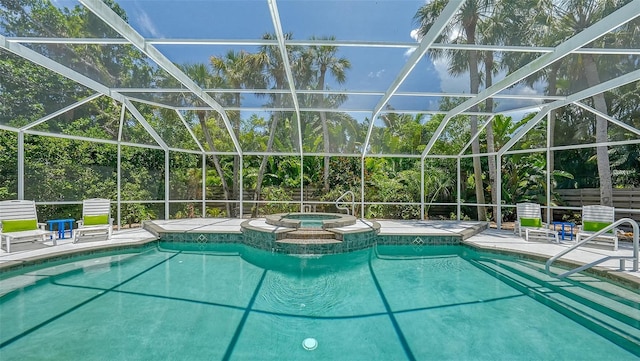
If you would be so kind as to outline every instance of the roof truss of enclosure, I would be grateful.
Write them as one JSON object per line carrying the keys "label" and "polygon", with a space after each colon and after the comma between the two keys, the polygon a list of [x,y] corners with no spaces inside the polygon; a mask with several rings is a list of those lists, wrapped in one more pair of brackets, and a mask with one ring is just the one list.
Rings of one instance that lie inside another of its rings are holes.
{"label": "roof truss of enclosure", "polygon": [[[639,56],[640,50],[611,47],[590,47],[594,41],[610,34],[640,15],[640,1],[629,1],[584,29],[552,43],[536,45],[529,39],[507,45],[480,41],[476,44],[452,43],[441,37],[445,29],[451,29],[464,1],[449,1],[424,35],[412,41],[408,34],[419,25],[412,18],[424,1],[284,1],[270,0],[150,2],[146,1],[121,1],[117,4],[125,10],[130,20],[126,21],[107,4],[100,0],[58,0],[50,3],[63,11],[79,6],[87,9],[92,28],[100,28],[100,35],[88,34],[82,37],[67,37],[65,31],[41,28],[37,23],[26,25],[23,35],[0,28],[0,52],[14,54],[70,79],[87,88],[93,93],[73,104],[64,104],[39,120],[18,127],[0,123],[0,129],[38,134],[38,125],[101,96],[109,97],[123,104],[149,134],[151,147],[167,150],[182,150],[195,153],[212,153],[194,134],[188,122],[183,118],[184,112],[203,110],[216,112],[225,126],[230,146],[219,154],[261,155],[265,154],[300,155],[381,156],[425,158],[439,156],[432,151],[450,121],[459,115],[479,115],[483,124],[473,138],[478,136],[493,115],[538,112],[495,154],[504,155],[530,130],[554,110],[572,103],[638,135],[640,130],[599,112],[582,100],[640,80],[640,70],[631,70],[620,76],[605,78],[596,86],[585,86],[568,94],[549,96],[530,87],[518,87],[521,81],[548,70],[558,60],[578,54]],[[210,55],[244,51],[253,52],[262,47],[277,49],[281,58],[278,71],[283,75],[283,83],[277,86],[237,83],[238,87],[205,85],[188,75],[180,64],[210,63]],[[469,93],[468,87],[448,91],[433,76],[442,65],[429,56],[432,51],[452,51],[465,53],[526,54],[531,60],[516,70],[498,72],[492,86],[481,88],[477,94]],[[444,114],[437,128],[425,144],[421,154],[385,154],[379,151],[372,152],[372,135],[375,128],[385,126],[382,118],[388,113],[409,114]],[[295,114],[292,127],[296,140],[291,149],[269,150],[242,146],[233,127],[229,112],[239,112],[244,115],[280,111]],[[350,152],[329,152],[306,145],[312,141],[301,131],[303,114],[312,112],[345,113],[368,128],[364,138],[355,140],[361,145]],[[325,87],[313,89],[300,80],[289,55],[291,49],[302,46],[335,47],[339,56],[350,57],[349,81],[344,83],[332,78],[329,69]],[[87,60],[75,52],[79,49],[116,47],[128,46],[128,53],[112,54],[120,61],[134,53],[136,61],[145,63],[171,82],[124,82],[119,79],[129,74],[101,75],[100,70],[105,64],[81,64]],[[195,144],[192,149],[176,149],[135,109],[138,103],[177,111]],[[436,105],[444,99],[464,99],[450,110],[444,112]],[[46,48],[68,47],[67,57],[51,57]],[[464,148],[452,150],[448,156],[460,157],[469,156],[470,141]],[[349,99],[336,103],[302,101],[313,97]],[[498,104],[496,110],[486,111],[477,105],[491,98]],[[222,94],[233,95],[243,103],[226,101]],[[57,135],[74,139],[89,140],[79,135]],[[29,8],[24,7],[24,21],[30,21]],[[401,25],[392,17],[405,16]],[[270,100],[279,94],[279,102]]]}

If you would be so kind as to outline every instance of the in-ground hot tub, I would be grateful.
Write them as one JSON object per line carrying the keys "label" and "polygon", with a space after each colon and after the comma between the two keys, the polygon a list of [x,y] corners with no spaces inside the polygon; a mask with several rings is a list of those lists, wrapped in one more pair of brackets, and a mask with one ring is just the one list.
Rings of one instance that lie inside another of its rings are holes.
{"label": "in-ground hot tub", "polygon": [[284,213],[269,215],[266,216],[266,223],[271,225],[297,229],[304,228],[325,229],[336,228],[353,225],[356,223],[357,218],[351,215],[332,213],[325,213],[316,212],[312,213]]}

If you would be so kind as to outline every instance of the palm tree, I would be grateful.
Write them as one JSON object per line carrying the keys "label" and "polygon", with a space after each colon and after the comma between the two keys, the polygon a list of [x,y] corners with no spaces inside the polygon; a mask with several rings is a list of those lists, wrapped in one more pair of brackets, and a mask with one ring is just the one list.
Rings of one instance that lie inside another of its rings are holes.
{"label": "palm tree", "polygon": [[[559,23],[576,33],[592,25],[601,19],[614,9],[608,7],[617,1],[599,1],[595,0],[583,1],[568,0],[563,2],[562,6],[558,8],[560,17]],[[612,182],[610,165],[608,151],[608,147],[599,145],[596,149],[597,159],[597,163],[600,185],[600,200],[602,205],[612,206]],[[600,77],[598,71],[596,55],[591,54],[580,54],[583,64],[584,76],[589,87],[595,86],[600,83]],[[608,141],[608,121],[600,116],[596,116],[596,143],[603,143]],[[608,109],[603,92],[592,97],[594,108],[604,114],[608,114]]]}
{"label": "palm tree", "polygon": [[[464,4],[442,32],[439,41],[451,38],[451,42],[455,43],[476,44],[478,27],[479,23],[485,18],[491,15],[495,1],[487,0],[466,0]],[[451,62],[449,72],[454,75],[469,71],[470,94],[478,94],[480,81],[478,50],[471,50],[466,52],[466,58],[461,52],[431,52],[431,56],[437,57],[443,55],[448,57]],[[420,34],[424,36],[438,17],[448,2],[448,0],[434,0],[420,7],[414,18],[420,23]],[[485,204],[480,157],[473,157],[473,163],[477,204]],[[478,120],[476,115],[470,116],[471,134],[475,134],[478,129]],[[486,220],[486,210],[484,206],[477,205],[478,220]],[[472,143],[472,153],[477,155],[480,151],[479,141],[477,137]],[[468,110],[475,113],[479,108],[475,105]],[[466,62],[459,61],[464,58]]]}
{"label": "palm tree", "polygon": [[[257,54],[251,54],[244,51],[236,52],[230,49],[224,57],[211,56],[210,59],[215,74],[223,79],[228,87],[234,89],[238,89],[256,87],[264,87],[265,83],[265,79],[261,71],[262,67],[261,61],[264,60]],[[240,169],[239,156],[235,154],[233,166],[233,200],[239,200],[239,179]],[[240,134],[241,114],[238,110],[233,118],[233,128],[236,138],[240,140]],[[233,95],[232,105],[240,109],[241,105],[241,93],[238,92]],[[234,210],[232,217],[236,215]]]}
{"label": "palm tree", "polygon": [[[325,90],[325,79],[328,71],[340,85],[346,81],[346,70],[350,69],[351,65],[350,61],[346,58],[337,56],[338,47],[325,45],[317,46],[313,45],[308,47],[307,51],[312,68],[315,72],[317,82],[316,85],[316,90]],[[330,152],[329,131],[325,112],[319,112],[322,128],[324,152],[328,154]],[[325,154],[324,161],[324,190],[329,191],[329,156]],[[316,99],[316,106],[321,108],[325,107],[326,103],[324,94],[320,94]],[[335,36],[316,38],[312,36],[311,40],[325,40],[335,41]]]}
{"label": "palm tree", "polygon": [[[532,29],[531,34],[543,34],[543,37],[531,37],[540,45],[554,45],[576,34],[597,22],[629,1],[622,0],[603,1],[595,0],[563,0],[547,6],[546,11],[531,25]],[[598,64],[604,62],[606,58],[592,54],[576,54],[555,62],[548,69],[546,73],[547,85],[547,94],[554,95],[560,91],[559,81],[564,80],[570,84],[586,83],[587,87],[595,86],[601,82]],[[600,202],[604,205],[612,205],[612,180],[608,147],[599,145],[596,149],[596,157],[600,188]],[[620,48],[633,47],[634,36],[629,36],[634,29],[634,22],[630,22],[618,30],[616,34],[610,34],[593,42],[590,46],[604,46],[604,42],[613,40],[617,42]],[[596,115],[595,138],[597,143],[608,142],[608,121]],[[595,109],[605,114],[609,114],[608,106],[605,100],[605,93],[595,95],[591,99]],[[629,58],[606,56],[609,63],[608,69],[617,69]],[[555,121],[557,114],[553,111],[550,115],[551,129],[555,131]],[[547,3],[547,0],[531,0],[532,3]],[[552,162],[550,166],[554,170],[553,157],[551,157]],[[554,133],[548,135],[554,141]]]}
{"label": "palm tree", "polygon": [[[216,79],[211,73],[206,64],[188,64],[181,67],[186,74],[200,86],[205,89],[215,87]],[[211,151],[215,152],[216,148],[207,123],[207,119],[209,119],[209,111],[203,110],[199,110],[195,112],[198,119],[206,141]],[[230,194],[224,173],[219,160],[216,154],[212,154],[212,158],[216,171],[220,178],[225,200],[230,200]],[[231,208],[229,202],[225,202],[225,204],[227,215],[231,215]]]}
{"label": "palm tree", "polygon": [[[535,2],[532,7],[523,6],[523,1],[495,1],[490,16],[481,20],[478,25],[478,30],[484,43],[499,45],[519,45],[529,36],[523,36],[522,30],[530,19],[528,8],[538,9],[550,0],[530,0]],[[495,155],[490,155],[496,151],[493,125],[494,121],[490,121],[485,127],[488,158],[489,177],[491,201],[493,205],[493,217],[497,220],[497,205],[499,201],[497,197],[497,186],[498,170]],[[485,89],[493,86],[493,76],[503,65],[496,62],[496,58],[502,59],[509,58],[510,54],[489,50],[480,52],[480,58],[484,66],[484,83]],[[485,111],[494,112],[494,99],[490,97],[485,100]]]}
{"label": "palm tree", "polygon": [[[268,79],[272,84],[272,89],[286,89],[287,85],[287,78],[284,69],[283,60],[278,46],[263,45],[257,55],[262,58],[260,62],[264,68],[264,72]],[[263,156],[257,175],[256,186],[254,197],[255,206],[252,212],[253,217],[257,217],[258,207],[257,202],[260,198],[263,180],[268,160],[268,156]],[[272,115],[269,136],[266,148],[267,153],[271,152],[278,128],[279,117],[283,114],[279,111],[275,111]],[[281,93],[274,93],[270,95],[272,103],[276,107],[280,107],[284,105],[284,95]],[[273,34],[263,34],[263,39],[267,40],[271,40],[277,37]],[[294,52],[296,48],[288,47],[290,61],[295,56]],[[292,37],[292,33],[287,33],[284,38],[289,41]]]}

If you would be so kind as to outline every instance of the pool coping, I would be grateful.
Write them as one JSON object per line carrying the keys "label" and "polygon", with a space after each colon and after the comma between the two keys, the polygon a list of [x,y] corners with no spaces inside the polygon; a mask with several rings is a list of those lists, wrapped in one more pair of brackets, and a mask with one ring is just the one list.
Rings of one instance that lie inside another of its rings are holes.
{"label": "pool coping", "polygon": [[[160,234],[168,232],[159,225],[152,222],[145,223],[144,228],[149,234],[142,239],[130,241],[126,240],[113,243],[98,242],[94,244],[90,242],[85,243],[83,248],[69,249],[54,249],[61,246],[46,247],[53,250],[45,254],[31,255],[26,254],[24,258],[3,261],[0,256],[0,273],[12,272],[23,268],[57,262],[77,256],[81,257],[97,253],[132,250],[139,249],[159,240]],[[460,244],[476,250],[497,254],[503,254],[545,262],[553,256],[540,252],[505,247],[494,243],[483,243],[477,239],[470,239],[475,236],[489,238],[494,236],[486,232],[489,224],[485,222],[471,222],[466,229],[457,232],[461,240]],[[612,267],[602,266],[597,266],[585,271],[587,272],[613,281],[624,285],[632,289],[640,289],[640,274],[626,272],[622,272]],[[406,224],[420,223],[420,228],[416,227],[404,232],[385,224],[380,228],[380,236],[394,235],[398,236],[417,237],[435,235],[429,230],[424,228],[426,223],[418,221],[407,221]],[[576,267],[590,262],[564,258],[557,261],[557,264],[570,267]],[[242,234],[240,229],[234,232],[227,230],[209,231],[207,229],[206,233],[219,234]],[[503,232],[508,244],[516,245],[515,239],[519,240],[521,246],[523,241],[513,235],[514,241],[508,241],[510,232]],[[202,230],[179,230],[172,233],[205,233]],[[376,223],[383,223],[388,221],[378,219]],[[393,220],[394,225],[399,221]],[[127,238],[125,233],[122,237]]]}

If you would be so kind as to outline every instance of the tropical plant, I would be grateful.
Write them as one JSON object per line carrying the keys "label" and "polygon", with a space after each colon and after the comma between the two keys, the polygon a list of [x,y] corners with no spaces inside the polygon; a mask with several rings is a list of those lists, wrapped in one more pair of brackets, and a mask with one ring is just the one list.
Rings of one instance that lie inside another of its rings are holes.
{"label": "tropical plant", "polygon": [[[325,45],[311,45],[306,49],[305,56],[310,63],[310,68],[316,81],[316,90],[325,91],[325,80],[328,72],[335,79],[338,84],[343,84],[346,80],[346,72],[351,66],[350,62],[346,57],[337,57],[338,47]],[[331,152],[329,127],[327,121],[326,112],[319,112],[322,129],[322,135],[324,151],[327,154]],[[325,191],[329,189],[329,155],[324,156],[324,187]],[[316,96],[315,106],[322,108],[328,104],[324,94],[320,94]],[[335,36],[318,38],[312,36],[311,40],[335,41]]]}
{"label": "tropical plant", "polygon": [[[465,0],[462,6],[442,32],[438,39],[454,43],[477,44],[478,27],[484,18],[491,16],[494,8],[494,1],[484,0]],[[444,52],[430,52],[431,57],[446,56],[450,61],[449,72],[454,75],[459,75],[468,70],[469,74],[470,94],[477,94],[480,86],[479,55],[477,50],[469,50],[464,53],[452,51]],[[424,36],[434,23],[448,2],[447,0],[434,0],[422,6],[417,12],[414,18],[420,25],[419,33]],[[473,157],[473,164],[475,179],[482,180],[482,170],[480,157]],[[479,181],[476,183],[476,198],[478,204],[485,204],[483,183]],[[476,115],[470,115],[470,133],[475,135],[478,131],[478,120]],[[486,211],[484,206],[478,205],[478,220],[486,220]],[[477,154],[481,151],[477,136],[472,143],[472,153]],[[475,105],[469,108],[469,112],[477,112],[479,106]]]}

